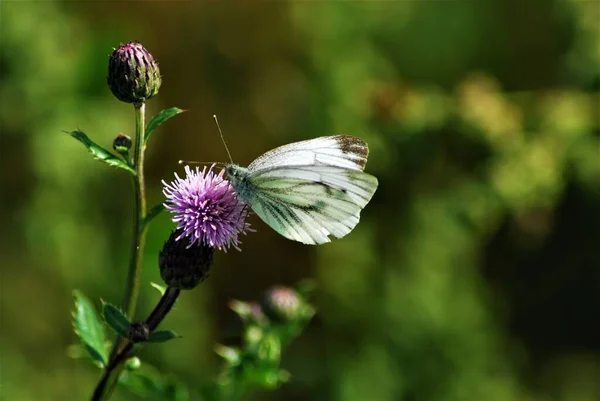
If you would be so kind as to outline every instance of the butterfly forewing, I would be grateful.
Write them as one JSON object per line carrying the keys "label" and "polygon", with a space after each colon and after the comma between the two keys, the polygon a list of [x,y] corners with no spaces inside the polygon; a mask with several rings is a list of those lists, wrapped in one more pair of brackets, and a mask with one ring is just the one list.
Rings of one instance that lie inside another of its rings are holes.
{"label": "butterfly forewing", "polygon": [[321,137],[309,140],[297,142],[279,147],[267,152],[252,162],[248,167],[252,171],[258,171],[275,167],[284,167],[306,165],[313,165],[330,166],[363,171],[366,164],[368,153],[368,144],[359,138],[347,135],[339,135],[337,136]]}

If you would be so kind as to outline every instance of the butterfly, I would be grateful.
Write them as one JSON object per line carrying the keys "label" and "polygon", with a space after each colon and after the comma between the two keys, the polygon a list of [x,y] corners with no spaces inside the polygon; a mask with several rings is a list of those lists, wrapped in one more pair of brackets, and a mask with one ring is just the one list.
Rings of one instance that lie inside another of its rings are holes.
{"label": "butterfly", "polygon": [[267,224],[277,232],[286,238],[306,244],[321,244],[330,242],[329,235],[340,239],[351,232],[358,223],[361,211],[371,199],[378,186],[377,178],[364,172],[368,154],[368,144],[357,137],[346,135],[320,137],[289,144],[271,150],[256,159],[247,168],[232,163],[225,166],[225,170],[239,199],[246,204]]}

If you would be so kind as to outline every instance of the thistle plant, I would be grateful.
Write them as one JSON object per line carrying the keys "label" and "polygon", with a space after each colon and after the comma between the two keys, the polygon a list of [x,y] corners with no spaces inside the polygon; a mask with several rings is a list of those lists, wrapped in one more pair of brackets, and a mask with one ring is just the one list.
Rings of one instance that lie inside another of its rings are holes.
{"label": "thistle plant", "polygon": [[[112,144],[114,153],[96,143],[81,130],[71,131],[70,135],[81,142],[96,159],[130,174],[134,196],[131,246],[123,299],[120,307],[108,302],[102,304],[102,320],[98,315],[92,302],[78,290],[74,291],[75,303],[73,322],[84,355],[103,371],[91,396],[92,401],[107,401],[118,386],[139,396],[155,399],[184,401],[194,399],[199,392],[208,400],[241,400],[255,389],[274,389],[289,378],[289,374],[279,368],[282,348],[298,335],[315,312],[307,302],[308,290],[306,286],[297,290],[277,286],[266,293],[262,304],[233,301],[231,306],[243,322],[243,346],[236,348],[217,346],[217,352],[224,360],[222,373],[210,385],[199,388],[188,387],[171,375],[163,376],[155,368],[136,357],[142,347],[179,338],[173,330],[157,330],[183,291],[194,289],[208,277],[217,251],[240,250],[240,235],[252,231],[247,220],[249,210],[238,199],[235,190],[224,177],[224,171],[216,172],[214,166],[202,169],[185,167],[185,178],[180,178],[176,173],[173,182],[162,181],[164,198],[151,208],[147,207],[144,167],[146,144],[157,127],[184,110],[175,107],[162,110],[146,124],[145,106],[147,101],[158,94],[162,81],[158,64],[154,58],[140,43],[133,42],[117,47],[109,58],[107,83],[117,100],[132,104],[135,121],[135,133],[133,138],[121,133],[117,135]],[[151,313],[143,319],[135,320],[140,287],[146,234],[151,221],[164,210],[171,213],[175,227],[168,236],[162,249],[157,251],[158,268],[165,285],[151,284],[160,291],[161,297]],[[105,325],[114,332],[114,341],[107,341]]]}

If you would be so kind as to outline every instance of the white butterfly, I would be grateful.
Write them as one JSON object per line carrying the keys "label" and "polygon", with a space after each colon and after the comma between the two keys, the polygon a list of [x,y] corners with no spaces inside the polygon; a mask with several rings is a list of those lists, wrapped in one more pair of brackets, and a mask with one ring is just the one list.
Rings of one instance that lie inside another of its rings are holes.
{"label": "white butterfly", "polygon": [[255,160],[246,168],[233,164],[228,164],[225,169],[240,200],[249,205],[256,214],[267,224],[284,237],[307,244],[321,244],[330,242],[329,235],[339,238],[345,237],[358,223],[360,212],[371,199],[378,185],[377,179],[373,176],[363,172],[368,157],[368,144],[361,139],[346,135],[319,137],[319,138],[293,143],[276,148],[264,154]]}

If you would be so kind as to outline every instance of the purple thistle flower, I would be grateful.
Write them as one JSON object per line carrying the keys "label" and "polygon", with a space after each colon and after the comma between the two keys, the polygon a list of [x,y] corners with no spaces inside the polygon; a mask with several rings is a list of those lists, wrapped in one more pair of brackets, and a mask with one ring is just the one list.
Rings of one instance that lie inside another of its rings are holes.
{"label": "purple thistle flower", "polygon": [[213,172],[214,165],[201,171],[197,167],[194,172],[187,165],[185,168],[186,176],[185,180],[175,174],[176,179],[170,183],[162,181],[164,186],[163,193],[166,197],[165,208],[174,214],[172,220],[182,232],[175,240],[179,240],[184,237],[189,237],[189,247],[195,243],[202,244],[226,250],[231,246],[239,250],[239,244],[238,235],[249,230],[249,224],[245,221],[250,209],[238,199],[235,191],[229,182],[223,178],[224,169],[217,174]]}

